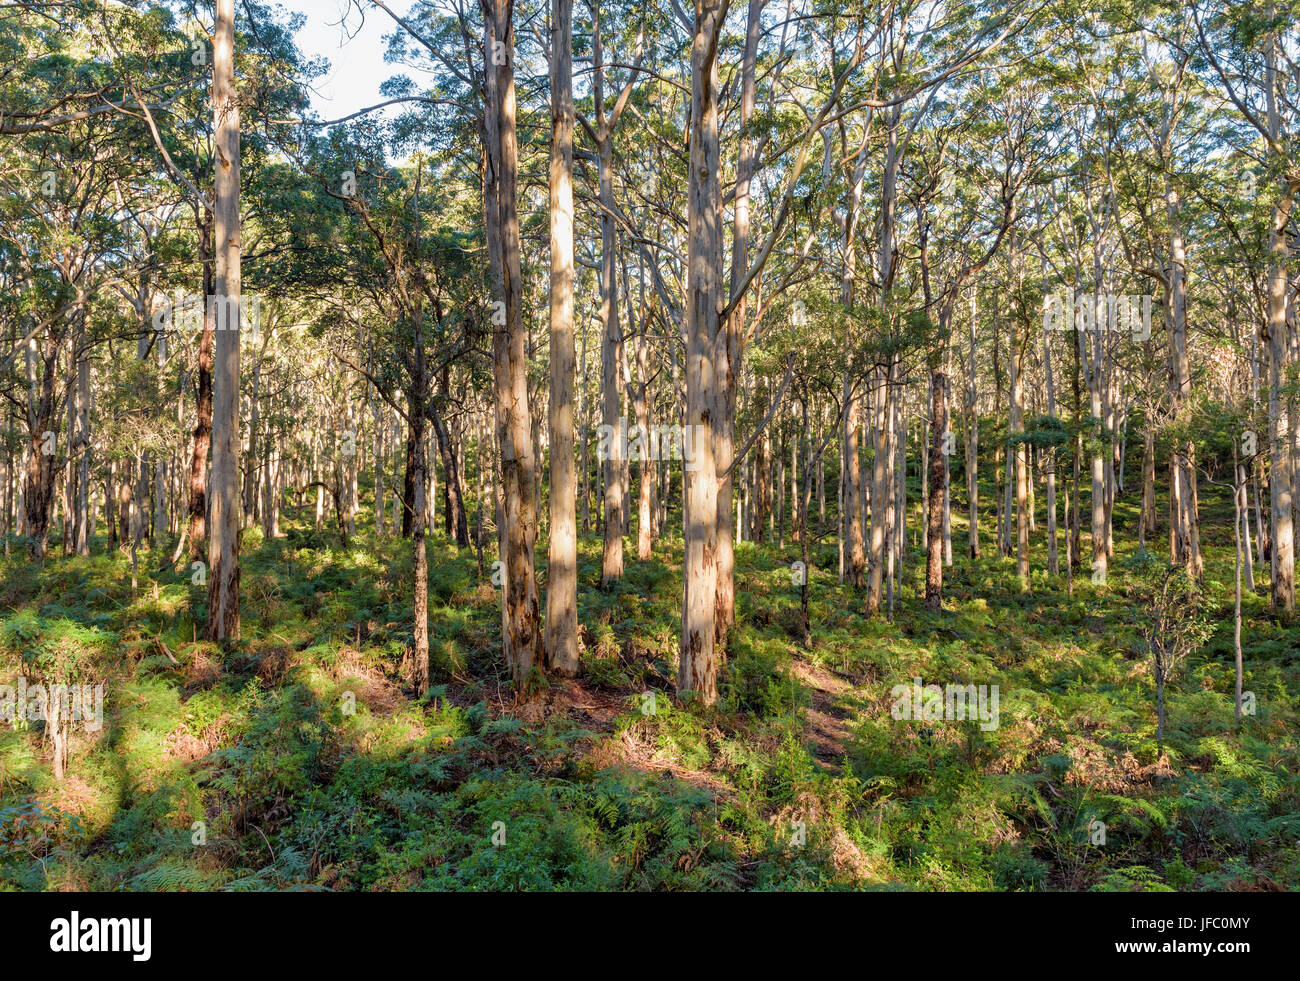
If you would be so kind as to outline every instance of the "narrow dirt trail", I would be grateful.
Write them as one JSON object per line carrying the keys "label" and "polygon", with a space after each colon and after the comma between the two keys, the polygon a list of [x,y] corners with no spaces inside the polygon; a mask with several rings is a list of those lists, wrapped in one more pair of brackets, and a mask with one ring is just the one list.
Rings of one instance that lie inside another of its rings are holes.
{"label": "narrow dirt trail", "polygon": [[842,699],[852,691],[852,685],[825,668],[817,666],[796,657],[791,664],[791,673],[804,684],[810,692],[811,704],[807,710],[804,740],[816,760],[826,769],[838,769],[842,757],[846,755],[853,736],[849,725],[853,712],[842,704]]}

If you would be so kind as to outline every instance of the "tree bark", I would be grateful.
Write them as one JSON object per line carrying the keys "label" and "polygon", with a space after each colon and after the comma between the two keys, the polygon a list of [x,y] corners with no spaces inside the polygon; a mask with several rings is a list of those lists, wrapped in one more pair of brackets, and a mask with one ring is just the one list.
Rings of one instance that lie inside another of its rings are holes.
{"label": "tree bark", "polygon": [[485,22],[486,82],[484,127],[487,152],[484,194],[488,251],[494,298],[504,305],[504,318],[494,318],[493,341],[496,418],[502,488],[498,528],[503,580],[503,651],[517,695],[526,698],[534,670],[543,664],[541,621],[533,554],[536,532],[536,468],[528,403],[526,331],[522,322],[522,284],[517,197],[517,151],[514,61],[513,0],[480,0]]}
{"label": "tree bark", "polygon": [[240,637],[239,582],[239,539],[242,521],[239,481],[240,440],[239,413],[241,288],[240,181],[240,111],[234,88],[234,0],[216,0],[216,20],[213,61],[213,91],[215,138],[214,216],[217,306],[224,314],[216,327],[214,364],[213,469],[212,529],[209,538],[209,639],[215,641]]}
{"label": "tree bark", "polygon": [[939,612],[942,607],[944,518],[947,494],[947,456],[944,451],[945,435],[948,429],[947,380],[946,374],[940,366],[931,371],[931,408],[929,458],[928,462],[930,491],[927,510],[927,538],[926,605],[931,612]]}
{"label": "tree bark", "polygon": [[574,328],[573,155],[574,110],[572,92],[572,0],[551,0],[551,107],[552,139],[549,176],[550,252],[550,383],[548,413],[550,445],[550,513],[548,574],[545,634],[546,665],[560,675],[576,675],[579,665],[576,600],[577,580],[577,554],[574,401],[574,377],[576,356]]}
{"label": "tree bark", "polygon": [[722,307],[722,255],[717,44],[729,0],[696,0],[691,52],[691,129],[689,145],[686,314],[687,341],[685,426],[692,450],[684,464],[684,515],[683,608],[677,690],[694,692],[707,706],[717,700],[715,630],[717,583],[718,477],[713,449],[719,360],[726,357],[726,338],[719,344],[720,315]]}

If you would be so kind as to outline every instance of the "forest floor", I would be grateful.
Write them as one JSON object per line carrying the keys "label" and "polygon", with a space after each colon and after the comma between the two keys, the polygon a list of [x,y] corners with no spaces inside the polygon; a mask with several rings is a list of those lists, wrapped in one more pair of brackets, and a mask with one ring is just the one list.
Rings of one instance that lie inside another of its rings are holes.
{"label": "forest floor", "polygon": [[[267,543],[251,530],[243,543],[243,639],[225,652],[201,640],[207,590],[180,572],[154,575],[165,550],[141,553],[135,590],[126,552],[27,562],[18,545],[0,564],[0,685],[56,677],[106,685],[103,728],[73,727],[66,777],[53,779],[51,745],[39,723],[0,723],[0,890],[569,889],[1300,890],[1300,625],[1277,624],[1262,596],[1245,595],[1245,683],[1257,706],[1238,731],[1233,720],[1231,514],[1203,522],[1213,637],[1189,659],[1171,689],[1164,757],[1157,755],[1152,672],[1119,576],[1103,586],[1046,575],[1042,527],[1035,537],[1031,591],[1019,590],[1012,558],[965,559],[959,519],[942,614],[928,614],[918,598],[924,555],[913,545],[893,621],[863,617],[863,593],[837,583],[835,542],[815,548],[810,583],[813,647],[799,645],[799,591],[790,578],[797,547],[742,543],[737,550],[737,620],[714,708],[680,704],[673,698],[681,594],[680,541],[662,540],[646,563],[628,549],[626,578],[609,592],[598,589],[600,542],[585,538],[580,559],[581,677],[554,681],[532,705],[514,709],[500,653],[499,594],[473,552],[429,539],[432,689],[420,699],[404,683],[411,627],[409,542],[362,531],[344,552],[333,535],[285,517],[285,537]],[[999,686],[999,724],[896,721],[890,689],[913,680]],[[1130,551],[1132,513],[1116,513],[1117,561]]]}

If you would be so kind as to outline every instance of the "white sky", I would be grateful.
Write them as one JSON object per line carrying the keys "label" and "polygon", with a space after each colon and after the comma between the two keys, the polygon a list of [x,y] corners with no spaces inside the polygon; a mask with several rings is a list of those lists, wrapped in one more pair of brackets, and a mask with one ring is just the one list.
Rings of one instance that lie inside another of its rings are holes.
{"label": "white sky", "polygon": [[[387,78],[399,71],[382,60],[386,46],[382,38],[394,27],[390,18],[378,9],[367,12],[363,28],[349,41],[344,34],[340,22],[349,5],[347,0],[279,0],[280,5],[289,10],[304,14],[307,20],[296,37],[299,48],[308,56],[324,56],[331,63],[328,73],[316,82],[312,105],[323,118],[335,119],[382,101],[378,86]],[[354,8],[348,18],[348,30],[356,32],[359,18]],[[408,0],[398,0],[391,7],[402,16],[409,6]]]}

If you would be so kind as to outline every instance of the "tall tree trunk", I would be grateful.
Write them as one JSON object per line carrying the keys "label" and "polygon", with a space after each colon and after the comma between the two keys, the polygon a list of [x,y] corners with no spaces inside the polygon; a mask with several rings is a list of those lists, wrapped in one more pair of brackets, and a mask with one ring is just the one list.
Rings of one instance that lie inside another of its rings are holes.
{"label": "tall tree trunk", "polygon": [[684,520],[683,603],[678,692],[694,691],[706,705],[716,701],[715,621],[717,588],[718,477],[713,449],[713,412],[717,409],[718,360],[726,357],[726,338],[718,344],[722,303],[722,252],[717,44],[729,0],[696,0],[691,52],[691,130],[689,144],[686,313],[687,343],[685,425],[693,445],[693,458],[684,465]]}
{"label": "tall tree trunk", "polygon": [[212,527],[209,538],[209,639],[216,641],[240,637],[239,581],[239,539],[242,521],[239,482],[240,437],[239,416],[241,285],[240,186],[240,112],[234,88],[234,0],[216,0],[213,69],[213,92],[215,139],[214,211],[217,302],[225,314],[217,325],[214,362],[213,471]]}
{"label": "tall tree trunk", "polygon": [[947,378],[943,367],[935,366],[931,372],[931,395],[930,438],[928,467],[930,492],[927,507],[927,559],[925,592],[927,608],[932,612],[939,612],[942,606],[944,518],[947,494],[947,456],[945,452],[945,435],[948,429]]}
{"label": "tall tree trunk", "polygon": [[576,599],[577,579],[577,553],[574,406],[575,337],[574,333],[573,136],[575,115],[572,93],[572,0],[551,0],[551,107],[552,139],[549,176],[550,252],[550,381],[548,415],[550,450],[549,554],[545,638],[546,666],[563,676],[576,674],[579,664]]}
{"label": "tall tree trunk", "polygon": [[451,527],[451,532],[458,547],[468,547],[469,541],[467,516],[464,506],[460,472],[455,448],[452,444],[449,433],[440,412],[435,407],[430,414],[439,453],[446,474],[445,489],[445,499],[448,508],[447,519]]}
{"label": "tall tree trunk", "polygon": [[[1170,225],[1170,262],[1168,311],[1170,315],[1169,387],[1175,420],[1181,422],[1192,391],[1186,320],[1185,251],[1180,224],[1180,211],[1177,192],[1170,187],[1166,193],[1166,209]],[[1174,441],[1170,456],[1171,479],[1171,538],[1170,562],[1186,567],[1190,575],[1199,579],[1203,571],[1197,534],[1195,448],[1190,440],[1180,438]]]}
{"label": "tall tree trunk", "polygon": [[[1108,555],[1105,538],[1106,512],[1106,464],[1110,451],[1101,444],[1100,430],[1103,425],[1104,411],[1102,403],[1103,351],[1096,320],[1101,303],[1099,294],[1095,292],[1090,296],[1080,299],[1092,304],[1092,310],[1089,330],[1076,331],[1088,382],[1090,415],[1097,445],[1091,455],[1091,505],[1092,575],[1095,582],[1106,582],[1108,567]],[[1093,347],[1091,355],[1086,354],[1089,346]],[[1100,275],[1093,279],[1099,285]],[[1092,339],[1086,336],[1092,332]]]}
{"label": "tall tree trunk", "polygon": [[189,473],[187,530],[178,543],[173,561],[177,560],[187,540],[190,560],[206,558],[207,534],[207,472],[212,430],[213,406],[213,352],[216,322],[214,220],[212,212],[205,207],[200,211],[196,205],[195,219],[198,226],[200,259],[202,268],[203,318],[196,363],[196,420],[192,435]]}
{"label": "tall tree trunk", "polygon": [[411,418],[411,482],[413,498],[411,525],[414,583],[413,587],[413,647],[411,667],[411,682],[416,692],[422,695],[430,682],[428,623],[428,581],[426,536],[429,523],[427,517],[425,435],[425,406],[428,387],[422,311],[418,310],[414,319],[413,388],[409,401]]}
{"label": "tall tree trunk", "polygon": [[648,392],[649,354],[649,342],[646,335],[647,321],[643,318],[637,338],[635,390],[633,409],[641,449],[638,462],[638,508],[637,553],[639,561],[650,560],[652,553],[652,495],[657,452],[652,452],[652,448],[659,442],[651,439]]}
{"label": "tall tree trunk", "polygon": [[[1046,451],[1047,528],[1048,540],[1048,571],[1051,576],[1059,575],[1057,496],[1056,471],[1057,446],[1049,446]],[[1051,352],[1050,334],[1045,328],[1042,333],[1042,359],[1045,378],[1047,417],[1055,422],[1057,416],[1055,383]],[[1044,279],[1046,279],[1046,270],[1044,262]]]}
{"label": "tall tree trunk", "polygon": [[[1020,589],[1027,591],[1029,587],[1029,549],[1028,445],[1022,441],[1017,441],[1010,446],[1014,454],[1014,471],[1017,545],[1017,573]],[[1024,437],[1023,361],[1028,339],[1021,347],[1018,326],[1012,325],[1013,349],[1010,360],[1010,427],[1014,437]]]}
{"label": "tall tree trunk", "polygon": [[522,284],[517,197],[517,152],[514,62],[513,0],[480,0],[485,22],[486,80],[484,132],[488,156],[484,192],[488,252],[494,297],[505,306],[503,323],[494,324],[493,337],[495,397],[502,491],[498,529],[503,575],[503,651],[517,695],[526,697],[534,670],[543,664],[541,620],[533,554],[536,532],[536,467],[528,405],[526,330],[522,322]]}
{"label": "tall tree trunk", "polygon": [[1278,200],[1274,205],[1270,235],[1270,252],[1273,262],[1267,286],[1267,318],[1265,327],[1269,358],[1268,370],[1269,388],[1270,489],[1272,522],[1272,605],[1285,617],[1293,616],[1295,608],[1295,550],[1293,485],[1290,422],[1283,391],[1288,371],[1287,278],[1287,261],[1289,254],[1286,232],[1295,191],[1283,177]]}
{"label": "tall tree trunk", "polygon": [[414,429],[408,427],[405,449],[405,464],[403,474],[402,510],[401,533],[404,538],[408,537],[412,534],[415,502],[415,467],[416,459]]}
{"label": "tall tree trunk", "polygon": [[968,551],[970,559],[977,560],[980,556],[978,498],[978,465],[979,433],[977,375],[976,312],[976,296],[972,289],[968,327],[969,361],[967,369],[966,400],[967,431],[966,436],[966,470],[968,517]]}
{"label": "tall tree trunk", "polygon": [[28,549],[29,557],[36,562],[43,562],[48,546],[50,518],[53,501],[56,472],[54,461],[55,446],[48,442],[45,433],[55,433],[57,425],[54,403],[54,373],[57,369],[57,350],[51,346],[51,351],[45,359],[45,377],[42,381],[40,398],[31,419],[23,501],[25,516],[25,534],[29,537]]}
{"label": "tall tree trunk", "polygon": [[871,402],[873,455],[871,492],[870,547],[867,581],[868,586],[867,615],[874,615],[882,605],[884,572],[887,564],[885,554],[887,517],[889,510],[888,477],[889,463],[887,431],[888,373],[882,368],[878,367],[872,370],[876,380]]}
{"label": "tall tree trunk", "polygon": [[[725,652],[727,634],[734,622],[735,591],[734,574],[734,548],[731,517],[733,490],[737,478],[733,470],[737,383],[740,368],[747,307],[744,295],[735,295],[736,303],[725,323],[720,324],[713,396],[717,403],[712,415],[713,443],[712,453],[719,478],[717,491],[716,542],[716,608],[714,622],[716,645]],[[761,28],[761,14],[766,0],[750,0],[747,18],[746,37],[741,66],[740,145],[737,166],[729,294],[738,292],[749,265],[751,226],[751,184],[757,165],[757,145],[748,131],[755,105],[757,52]],[[723,0],[719,21],[725,20],[729,0]],[[697,28],[703,8],[697,3]]]}
{"label": "tall tree trunk", "polygon": [[386,435],[387,429],[382,404],[375,400],[373,412],[376,445],[373,463],[375,504],[375,527],[377,536],[382,538],[386,533],[385,516],[385,470],[387,451]]}
{"label": "tall tree trunk", "polygon": [[593,90],[597,130],[598,190],[600,204],[601,260],[599,279],[600,294],[602,425],[609,437],[603,463],[604,543],[601,583],[606,587],[623,577],[623,540],[626,524],[626,421],[622,414],[623,379],[619,370],[623,351],[622,327],[618,311],[617,252],[617,233],[614,215],[612,118],[606,117],[603,87],[604,70],[601,39],[600,6],[593,6]]}

